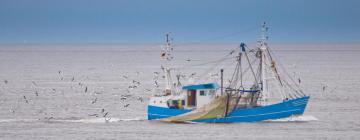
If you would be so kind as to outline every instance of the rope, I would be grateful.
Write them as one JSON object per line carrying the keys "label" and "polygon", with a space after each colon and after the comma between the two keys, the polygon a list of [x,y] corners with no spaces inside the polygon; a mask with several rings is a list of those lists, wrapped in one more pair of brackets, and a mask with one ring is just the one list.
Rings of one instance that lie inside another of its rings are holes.
{"label": "rope", "polygon": [[[282,70],[287,76],[291,81],[292,82],[293,82],[297,89],[296,89],[292,87],[291,87],[290,83],[289,85],[291,88],[292,89],[296,92],[299,91],[304,97],[305,95],[298,84],[296,83],[294,79],[292,79],[290,75],[285,69],[283,65],[279,60],[278,63]],[[276,54],[275,56],[272,50],[268,48],[269,52],[273,55],[273,58],[274,56],[276,60],[278,60]]]}

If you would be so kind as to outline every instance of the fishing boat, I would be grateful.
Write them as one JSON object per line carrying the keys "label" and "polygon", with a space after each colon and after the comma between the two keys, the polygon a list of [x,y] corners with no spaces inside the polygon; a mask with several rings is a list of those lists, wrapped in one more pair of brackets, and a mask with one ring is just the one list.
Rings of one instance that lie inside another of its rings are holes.
{"label": "fishing boat", "polygon": [[[301,90],[299,83],[285,71],[285,69],[276,58],[273,52],[267,42],[268,39],[267,34],[268,28],[265,23],[261,27],[261,36],[254,48],[249,47],[244,43],[240,44],[237,51],[235,50],[231,51],[226,59],[232,61],[233,67],[227,66],[218,70],[219,79],[211,82],[190,82],[187,84],[180,84],[179,80],[181,76],[177,74],[176,76],[172,75],[176,68],[174,68],[170,65],[173,58],[172,54],[173,48],[168,35],[166,37],[166,43],[163,48],[161,53],[162,63],[162,68],[166,82],[165,88],[158,93],[150,98],[147,109],[148,120],[157,120],[167,122],[177,122],[181,123],[188,122],[201,122],[222,123],[245,122],[254,122],[286,118],[303,114],[310,97]],[[232,68],[230,78],[225,82],[224,71],[228,68]],[[178,82],[173,82],[173,78],[177,78]]]}

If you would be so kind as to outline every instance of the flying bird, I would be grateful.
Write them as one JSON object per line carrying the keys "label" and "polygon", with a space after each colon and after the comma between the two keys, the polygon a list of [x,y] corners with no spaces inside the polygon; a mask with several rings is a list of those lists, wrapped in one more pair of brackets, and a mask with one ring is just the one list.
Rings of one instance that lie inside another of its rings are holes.
{"label": "flying bird", "polygon": [[143,102],[143,98],[142,97],[138,97],[138,100],[141,102]]}
{"label": "flying bird", "polygon": [[139,85],[142,84],[138,81],[133,80],[132,82]]}
{"label": "flying bird", "polygon": [[157,82],[158,81],[154,81],[154,85],[155,87],[159,87],[159,86]]}
{"label": "flying bird", "polygon": [[126,100],[128,98],[125,96],[121,96],[120,100],[121,99],[122,100]]}
{"label": "flying bird", "polygon": [[105,117],[107,116],[109,112],[107,112],[102,116]]}
{"label": "flying bird", "polygon": [[38,86],[37,85],[35,81],[32,81],[32,83],[34,86]]}
{"label": "flying bird", "polygon": [[130,89],[134,89],[138,87],[135,85],[133,86],[129,86],[128,88]]}
{"label": "flying bird", "polygon": [[26,103],[28,104],[29,103],[25,95],[23,97]]}
{"label": "flying bird", "polygon": [[95,98],[92,102],[92,104],[96,103],[98,98]]}

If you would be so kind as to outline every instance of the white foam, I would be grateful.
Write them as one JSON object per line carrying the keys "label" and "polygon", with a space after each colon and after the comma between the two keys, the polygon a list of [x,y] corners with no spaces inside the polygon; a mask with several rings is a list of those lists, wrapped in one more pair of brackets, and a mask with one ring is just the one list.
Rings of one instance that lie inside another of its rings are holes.
{"label": "white foam", "polygon": [[141,121],[146,119],[140,118],[132,118],[128,119],[114,118],[84,118],[86,119],[70,120],[62,120],[60,121],[68,122],[83,123],[111,123],[115,122],[128,121]]}
{"label": "white foam", "polygon": [[2,119],[1,118],[0,123],[4,123],[19,122],[33,122],[38,120],[34,119]]}
{"label": "white foam", "polygon": [[52,118],[50,119],[2,119],[1,118],[0,123],[4,123],[21,122],[33,122],[38,121],[55,122],[63,122],[80,123],[111,123],[115,122],[130,121],[140,121],[147,120],[144,118],[130,118],[126,119],[114,118],[92,118],[74,119],[60,119]]}
{"label": "white foam", "polygon": [[275,122],[306,122],[315,121],[319,120],[315,117],[310,115],[296,115],[298,116],[293,116],[286,118],[278,119],[274,120],[270,120],[268,121]]}

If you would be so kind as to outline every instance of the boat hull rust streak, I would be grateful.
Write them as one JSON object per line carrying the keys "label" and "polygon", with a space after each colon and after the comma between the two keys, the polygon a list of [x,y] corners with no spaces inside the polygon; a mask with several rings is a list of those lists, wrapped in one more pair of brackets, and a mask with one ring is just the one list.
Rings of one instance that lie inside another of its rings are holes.
{"label": "boat hull rust streak", "polygon": [[[266,106],[251,108],[245,108],[237,109],[232,112],[226,117],[216,118],[201,120],[196,120],[193,122],[213,122],[220,123],[243,122],[254,122],[267,120],[271,120],[289,117],[295,115],[302,115],[304,112],[307,104],[310,97],[306,96],[300,98],[288,100],[283,102]],[[176,116],[192,111],[188,109],[173,109],[148,105],[148,120],[153,120],[171,117]]]}

